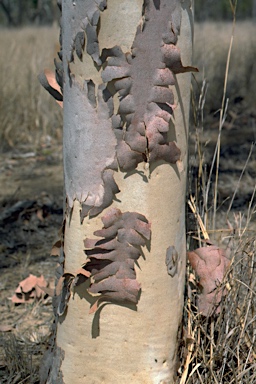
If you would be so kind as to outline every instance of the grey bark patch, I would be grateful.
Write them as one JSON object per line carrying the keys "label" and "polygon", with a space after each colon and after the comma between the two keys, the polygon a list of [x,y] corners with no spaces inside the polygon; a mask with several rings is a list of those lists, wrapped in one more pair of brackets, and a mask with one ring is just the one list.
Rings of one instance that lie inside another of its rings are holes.
{"label": "grey bark patch", "polygon": [[61,291],[60,295],[58,295],[56,299],[57,309],[57,314],[58,316],[62,316],[65,313],[70,296],[70,289],[74,276],[70,274],[64,274],[64,276]]}
{"label": "grey bark patch", "polygon": [[114,196],[119,190],[114,180],[113,171],[114,165],[116,161],[115,156],[116,139],[112,127],[112,120],[113,102],[112,98],[105,101],[106,98],[104,94],[105,89],[104,85],[99,86],[97,96],[93,93],[95,88],[92,81],[85,82],[82,88],[73,77],[71,77],[71,85],[66,84],[65,89],[64,134],[64,165],[65,187],[69,207],[73,207],[73,201],[76,199],[83,204],[81,219],[91,211],[90,215],[95,215],[111,204]]}
{"label": "grey bark patch", "polygon": [[111,169],[107,169],[103,171],[102,176],[103,181],[104,185],[104,194],[101,206],[99,207],[93,207],[93,208],[89,205],[82,203],[81,219],[82,221],[84,217],[88,215],[88,212],[92,218],[92,216],[94,216],[98,215],[101,211],[112,204],[113,199],[116,193],[120,192],[120,191],[114,179],[114,173]]}
{"label": "grey bark patch", "polygon": [[79,31],[76,35],[74,42],[75,48],[76,53],[79,59],[82,61],[83,56],[83,52],[85,44],[85,35],[83,31]]}
{"label": "grey bark patch", "polygon": [[60,87],[62,91],[63,94],[63,66],[62,62],[58,62],[55,58],[54,60],[55,68],[55,72],[56,80]]}
{"label": "grey bark patch", "polygon": [[166,262],[167,270],[168,274],[173,278],[178,271],[178,263],[179,257],[177,252],[174,246],[170,246],[167,248],[166,255]]}
{"label": "grey bark patch", "polygon": [[102,55],[102,60],[107,60],[107,65],[101,74],[104,82],[114,82],[115,89],[120,95],[120,103],[118,112],[121,116],[123,132],[118,131],[117,157],[120,168],[125,171],[133,170],[139,162],[147,160],[152,162],[161,159],[174,164],[180,157],[180,151],[174,142],[169,142],[167,135],[170,119],[173,112],[174,97],[172,90],[167,86],[175,84],[173,74],[197,70],[194,67],[182,67],[179,50],[175,45],[177,41],[181,22],[181,8],[180,1],[176,0],[172,1],[166,0],[157,1],[145,0],[143,7],[144,11],[144,27],[138,26],[134,42],[130,53],[124,54],[120,47],[116,46],[111,49],[103,50]]}
{"label": "grey bark patch", "polygon": [[61,364],[64,358],[64,352],[60,347],[54,346],[49,349],[46,352],[43,358],[43,360],[41,364],[39,376],[40,376],[40,384],[64,384],[63,377],[61,370]]}
{"label": "grey bark patch", "polygon": [[[64,32],[66,36],[71,36],[72,38],[67,59],[71,63],[74,59],[74,50],[81,61],[82,60],[84,45],[85,45],[84,32],[86,35],[86,51],[92,58],[97,65],[101,65],[98,40],[97,30],[100,19],[100,12],[104,11],[107,4],[106,0],[98,0],[76,1],[73,6],[72,1],[64,0],[62,5],[63,9],[63,15],[62,26],[65,30]],[[69,9],[66,12],[64,9],[65,8]]]}
{"label": "grey bark patch", "polygon": [[56,278],[59,279],[63,274],[64,268],[63,270],[63,266],[62,264],[58,266],[55,271]]}
{"label": "grey bark patch", "polygon": [[150,225],[144,216],[136,212],[126,212],[122,213],[119,209],[112,208],[101,218],[104,225],[103,229],[95,231],[94,235],[102,238],[101,240],[93,239],[86,239],[84,243],[85,244],[86,252],[88,258],[83,268],[91,273],[92,281],[88,292],[92,294],[98,294],[100,295],[95,304],[94,311],[97,310],[99,303],[103,301],[129,302],[137,305],[140,289],[140,285],[137,281],[134,265],[142,253],[140,247],[146,245],[147,239],[149,242],[151,233],[150,229]]}

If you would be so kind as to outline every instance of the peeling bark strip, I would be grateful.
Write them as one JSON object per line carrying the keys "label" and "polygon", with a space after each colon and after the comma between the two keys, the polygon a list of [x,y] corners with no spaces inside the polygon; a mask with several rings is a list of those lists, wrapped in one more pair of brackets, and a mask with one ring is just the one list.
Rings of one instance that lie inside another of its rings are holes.
{"label": "peeling bark strip", "polygon": [[115,155],[116,139],[112,128],[111,117],[113,113],[113,100],[109,96],[104,84],[98,87],[98,93],[96,99],[95,90],[95,84],[91,81],[85,81],[83,88],[77,83],[73,76],[71,76],[72,83],[65,95],[65,104],[66,108],[65,113],[64,168],[66,193],[69,206],[72,207],[75,199],[83,203],[83,207],[81,215],[82,220],[88,213],[92,216],[96,215],[111,204],[114,196],[119,190],[114,180],[113,174],[116,167]]}
{"label": "peeling bark strip", "polygon": [[87,291],[94,295],[101,295],[91,309],[91,312],[96,311],[100,302],[105,301],[128,302],[137,304],[140,290],[140,285],[136,280],[136,275],[134,267],[134,263],[142,254],[140,247],[146,245],[146,241],[150,239],[150,225],[144,215],[134,212],[126,212],[122,213],[119,209],[112,208],[101,218],[104,225],[103,229],[95,231],[93,235],[104,238],[102,240],[92,239],[86,239],[84,242],[88,259],[83,268],[91,273],[92,283]]}
{"label": "peeling bark strip", "polygon": [[95,231],[93,235],[104,238],[103,240],[91,239],[85,239],[84,244],[86,249],[85,252],[88,258],[86,262],[74,275],[68,272],[64,273],[62,265],[62,274],[58,277],[58,282],[53,294],[53,302],[54,312],[56,316],[61,316],[65,313],[71,293],[75,287],[83,283],[90,278],[91,282],[88,292],[93,295],[98,295],[95,303],[91,308],[90,313],[96,312],[101,301],[129,302],[137,305],[140,289],[140,285],[136,280],[136,275],[134,267],[134,263],[142,254],[140,247],[145,246],[146,242],[150,240],[151,234],[150,225],[145,216],[135,212],[128,212],[122,213],[118,208],[112,208],[101,219],[104,225],[103,229]]}
{"label": "peeling bark strip", "polygon": [[[72,41],[70,46],[69,55],[66,60],[70,63],[74,61],[74,50],[81,61],[82,61],[84,47],[85,45],[85,33],[86,35],[86,51],[93,59],[97,65],[101,65],[99,50],[98,37],[97,30],[100,18],[100,11],[104,11],[107,4],[107,0],[89,0],[83,1],[73,1],[73,8],[69,7],[69,12],[65,13],[66,18],[62,24],[65,29],[64,33],[68,36],[72,36]],[[76,18],[79,17],[79,22]]]}
{"label": "peeling bark strip", "polygon": [[[61,22],[60,29],[60,52],[57,52],[61,62],[54,60],[55,66],[55,84],[53,84],[47,73],[41,73],[38,77],[41,84],[59,103],[63,100],[62,96],[63,82],[63,61],[65,66],[74,61],[74,52],[76,52],[78,58],[82,61],[83,59],[83,53],[86,43],[86,50],[96,64],[100,66],[102,63],[100,58],[97,27],[99,27],[100,17],[100,12],[104,11],[107,5],[107,0],[87,0],[85,1],[74,1],[72,7],[69,6],[69,12],[65,12],[62,17],[67,17]],[[63,51],[62,36],[63,32],[66,36],[71,36],[71,42],[67,51],[63,60]],[[59,6],[62,10],[62,4],[59,0]],[[77,21],[77,17],[79,17],[79,21]],[[61,28],[65,28],[64,32]]]}
{"label": "peeling bark strip", "polygon": [[113,176],[114,172],[117,168],[116,153],[116,138],[112,128],[113,99],[104,84],[96,85],[89,79],[85,80],[83,87],[70,71],[70,63],[74,61],[74,50],[81,61],[83,57],[84,46],[96,65],[101,65],[98,40],[98,32],[100,13],[106,8],[107,0],[89,0],[85,1],[76,1],[72,3],[64,1],[63,6],[69,10],[63,13],[62,27],[64,36],[71,36],[71,41],[64,39],[62,47],[66,55],[60,55],[63,59],[65,85],[64,92],[65,109],[64,114],[64,164],[65,186],[68,205],[71,209],[75,199],[82,203],[81,222],[85,216],[95,216],[111,204],[115,195],[119,190]]}
{"label": "peeling bark strip", "polygon": [[138,27],[131,54],[124,54],[119,46],[103,50],[102,61],[107,59],[107,65],[102,74],[103,82],[110,82],[114,80],[114,86],[120,97],[119,113],[121,117],[121,124],[115,123],[116,133],[118,142],[117,149],[117,157],[120,168],[124,171],[133,170],[141,161],[155,161],[161,159],[170,163],[175,163],[180,157],[180,152],[175,143],[168,141],[169,122],[174,106],[174,98],[172,90],[167,87],[175,84],[174,74],[198,70],[192,67],[183,67],[181,62],[180,53],[176,45],[181,23],[181,8],[180,1],[160,0],[162,1],[144,0],[142,22]]}
{"label": "peeling bark strip", "polygon": [[[64,36],[71,36],[71,41],[62,41],[59,56],[63,62],[56,63],[55,79],[47,71],[39,77],[42,84],[61,106],[62,104],[62,88],[64,83],[65,112],[64,117],[64,163],[65,185],[68,205],[71,209],[75,198],[82,203],[81,222],[86,215],[96,216],[112,203],[114,197],[119,191],[113,176],[118,164],[122,171],[133,171],[141,161],[152,162],[158,160],[174,163],[180,158],[180,150],[174,142],[168,142],[169,123],[174,107],[174,96],[169,86],[175,84],[174,74],[197,70],[192,67],[183,67],[180,57],[180,53],[176,45],[181,23],[181,1],[175,0],[170,4],[169,0],[145,0],[142,11],[142,21],[138,27],[131,53],[124,54],[119,46],[108,49],[104,49],[100,55],[98,39],[98,29],[100,25],[100,15],[107,6],[107,0],[98,0],[76,1],[72,4],[66,0],[62,4],[69,9],[63,14],[62,27]],[[102,83],[95,94],[96,85],[88,78],[81,87],[70,70],[70,63],[74,61],[74,51],[82,62],[84,47],[94,62],[99,68],[102,64],[106,65],[101,77],[106,84],[114,80],[114,86],[120,97],[118,115],[113,115],[113,98]]]}

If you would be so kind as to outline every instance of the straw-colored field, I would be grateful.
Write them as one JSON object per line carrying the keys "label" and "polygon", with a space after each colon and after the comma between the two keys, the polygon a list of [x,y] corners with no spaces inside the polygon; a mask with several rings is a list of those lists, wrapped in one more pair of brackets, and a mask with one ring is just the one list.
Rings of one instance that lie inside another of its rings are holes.
{"label": "straw-colored field", "polygon": [[[0,137],[1,147],[5,149],[18,143],[28,143],[37,145],[41,137],[48,134],[54,137],[60,137],[61,121],[61,112],[58,107],[40,85],[36,76],[45,68],[53,69],[53,59],[58,49],[58,27],[54,28],[24,28],[20,30],[1,30],[0,37],[0,45],[1,49],[0,62],[1,73],[0,80],[0,113],[1,117],[0,128]],[[227,55],[232,27],[231,23],[204,23],[195,25],[194,64],[199,68],[200,72],[196,77],[200,85],[202,79],[206,78],[209,84],[205,105],[207,112],[216,110],[220,107]],[[240,22],[236,24],[234,43],[231,58],[227,95],[232,102],[243,98],[244,107],[255,107],[254,89],[256,82],[256,70],[255,66],[256,44],[255,28],[252,22]]]}
{"label": "straw-colored field", "polygon": [[56,52],[58,48],[58,28],[26,28],[19,30],[1,30],[0,37],[0,44],[1,48],[0,63],[1,72],[0,81],[0,113],[1,117],[0,130],[0,149],[6,149],[11,146],[18,144],[28,144],[37,145],[42,137],[48,134],[54,137],[59,137],[62,123],[61,112],[58,107],[44,90],[37,79],[38,74],[45,68],[53,69],[53,58],[56,57]]}
{"label": "straw-colored field", "polygon": [[[200,69],[200,73],[197,75],[197,79],[201,80],[205,77],[209,84],[206,100],[206,105],[207,111],[212,111],[220,108],[227,56],[232,32],[232,24],[221,22],[208,22],[195,25],[194,51],[194,64]],[[248,21],[237,22],[235,26],[233,45],[231,54],[227,90],[227,96],[231,102],[237,101],[237,98],[244,98],[244,108],[251,107],[255,109],[255,96],[254,98],[256,79],[256,65],[255,61],[256,51],[256,42],[255,23]]]}

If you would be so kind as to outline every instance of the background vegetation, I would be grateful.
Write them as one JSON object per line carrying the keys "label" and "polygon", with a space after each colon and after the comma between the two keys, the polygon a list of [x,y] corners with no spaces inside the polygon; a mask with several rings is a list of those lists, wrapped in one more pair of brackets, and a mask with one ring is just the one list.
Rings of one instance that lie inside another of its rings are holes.
{"label": "background vegetation", "polygon": [[0,0],[0,24],[11,27],[19,27],[25,25],[47,25],[51,24],[58,19],[59,15],[57,4],[57,0]]}
{"label": "background vegetation", "polygon": [[[1,116],[0,135],[0,149],[8,149],[18,143],[29,143],[37,145],[41,137],[48,134],[54,138],[61,137],[62,111],[39,84],[37,76],[45,68],[53,69],[53,58],[57,56],[58,46],[58,27],[24,27],[20,29],[2,29],[0,36],[1,52],[5,52],[0,57],[1,76],[0,81],[0,112]],[[201,91],[201,86],[204,79],[207,83],[207,91],[204,107],[205,115],[214,117],[221,103],[226,61],[232,27],[230,22],[205,22],[195,24],[194,63],[200,71],[195,77],[194,91],[197,96]],[[256,66],[255,62],[256,50],[256,36],[254,22],[249,20],[236,23],[234,43],[231,58],[227,89],[227,95],[229,103],[241,108],[255,107]]]}
{"label": "background vegetation", "polygon": [[[51,24],[58,19],[59,15],[57,4],[57,0],[0,0],[0,24],[15,27],[25,25],[47,25]],[[232,17],[230,9],[230,4],[229,0],[195,0],[195,21],[218,20],[218,21],[225,20],[231,20]],[[238,20],[254,18],[256,20],[256,0],[243,0],[238,3],[236,15]],[[230,0],[233,2],[236,0]]]}
{"label": "background vegetation", "polygon": [[1,30],[0,39],[1,52],[0,59],[1,76],[0,79],[0,113],[1,117],[0,132],[0,149],[8,149],[18,144],[30,144],[33,146],[37,146],[41,138],[46,135],[49,135],[56,138],[60,134],[62,122],[62,116],[61,109],[47,93],[40,84],[37,77],[40,72],[46,68],[53,69],[53,59],[56,55],[56,51],[58,48],[58,28],[38,27],[25,27],[22,29]]}
{"label": "background vegetation", "polygon": [[[200,21],[213,20],[217,21],[226,20],[231,20],[232,16],[230,4],[229,0],[195,0],[195,17],[196,21]],[[238,1],[236,15],[237,20],[256,18],[256,0],[242,0]],[[231,0],[233,4],[236,0]]]}

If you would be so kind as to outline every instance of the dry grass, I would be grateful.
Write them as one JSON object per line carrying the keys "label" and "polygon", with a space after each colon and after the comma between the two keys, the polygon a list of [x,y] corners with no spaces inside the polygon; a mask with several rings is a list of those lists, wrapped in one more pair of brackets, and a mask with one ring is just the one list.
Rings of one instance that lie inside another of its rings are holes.
{"label": "dry grass", "polygon": [[[36,145],[45,134],[58,139],[61,135],[60,130],[62,122],[61,111],[44,89],[40,85],[36,76],[45,68],[53,69],[53,59],[56,55],[58,44],[58,28],[45,28],[24,28],[20,30],[1,30],[0,39],[1,50],[0,63],[1,74],[0,81],[0,112],[1,116],[0,135],[1,148],[6,148],[21,143]],[[197,77],[199,84],[203,78],[207,78],[209,84],[206,99],[205,112],[214,111],[220,108],[223,83],[225,74],[226,54],[229,44],[229,39],[232,26],[228,23],[208,23],[195,24],[195,45],[194,62],[201,71]],[[229,80],[227,90],[227,95],[232,101],[238,97],[243,97],[245,106],[253,106],[254,100],[254,86],[256,79],[255,57],[256,53],[256,38],[253,22],[237,22],[229,74]]]}
{"label": "dry grass", "polygon": [[[230,37],[232,29],[232,23],[226,22],[206,22],[195,25],[194,54],[194,62],[200,71],[196,77],[200,83],[202,79],[206,78],[209,84],[207,92],[205,107],[207,112],[217,110],[221,104],[223,85],[225,76],[225,72],[227,53],[230,42]],[[251,21],[236,22],[233,47],[232,51],[228,78],[227,95],[231,102],[240,97],[244,98],[244,105],[255,108],[255,96],[254,98],[256,79],[256,66],[255,62],[256,50],[256,43],[255,24]]]}
{"label": "dry grass", "polygon": [[[51,330],[53,317],[50,298],[31,304],[27,304],[24,306],[16,307],[15,311],[20,314],[16,319],[16,323],[11,333],[0,333],[0,384],[34,384],[39,383],[39,368],[43,354],[45,351]],[[15,316],[13,316],[13,321]]]}
{"label": "dry grass", "polygon": [[[205,66],[205,72],[198,81],[203,85],[194,100],[193,109],[195,128],[193,136],[195,152],[193,156],[194,161],[190,166],[190,188],[189,206],[193,213],[188,212],[188,248],[192,250],[210,241],[222,248],[229,248],[231,264],[220,287],[226,287],[226,295],[221,299],[220,312],[208,317],[203,316],[198,312],[197,302],[200,289],[198,278],[189,263],[187,267],[187,280],[183,318],[183,329],[181,330],[179,384],[218,384],[222,383],[249,384],[256,382],[256,280],[255,272],[256,260],[255,224],[251,226],[251,221],[256,212],[255,199],[255,181],[244,210],[240,212],[233,210],[233,204],[239,187],[244,183],[244,179],[253,151],[252,145],[245,160],[239,167],[240,175],[230,197],[227,210],[218,210],[220,152],[223,130],[228,113],[228,98],[233,96],[229,92],[234,93],[233,98],[240,96],[247,100],[247,108],[252,107],[249,103],[256,80],[255,75],[249,69],[253,64],[253,53],[256,49],[256,45],[251,40],[251,24],[241,23],[235,26],[238,39],[234,40],[233,50],[230,55],[233,38],[230,27],[230,33],[224,34],[222,29],[223,25],[216,25],[207,23],[200,39],[204,39],[209,43],[201,47],[202,61],[200,65]],[[209,130],[205,130],[205,102],[208,96],[212,101],[212,96],[207,93],[204,75],[212,80],[208,91],[216,92],[216,101],[208,105],[208,112],[210,107],[220,109],[218,126],[216,126],[215,147],[210,164],[206,162],[208,149],[206,140],[202,138],[206,132],[209,141]],[[247,27],[241,34],[240,26]],[[242,144],[243,135],[239,134],[239,139]],[[215,39],[219,34],[223,39]],[[222,50],[225,45],[226,51]],[[228,63],[230,57],[230,68]]]}
{"label": "dry grass", "polygon": [[[207,231],[197,215],[194,225],[194,231],[190,231],[188,239],[191,249],[198,247],[198,238],[215,238],[215,243],[225,249],[228,243],[231,250],[231,264],[221,285],[225,286],[227,294],[222,300],[220,307],[220,313],[209,317],[204,317],[198,312],[197,301],[200,288],[197,277],[189,264],[187,268],[187,279],[183,323],[183,328],[181,332],[180,357],[181,365],[179,371],[180,377],[179,384],[217,384],[224,383],[247,384],[256,382],[256,278],[255,271],[256,261],[255,257],[256,251],[255,231],[248,230],[248,219],[240,214],[234,214],[232,219],[228,222],[229,226],[212,231]],[[255,213],[255,207],[250,211]]]}
{"label": "dry grass", "polygon": [[[182,357],[186,356],[185,366],[188,370],[185,380],[180,383],[191,383],[195,384],[200,383],[208,384],[213,383],[254,383],[256,379],[255,321],[255,276],[253,280],[253,270],[252,263],[254,263],[252,255],[255,250],[255,243],[252,250],[252,243],[249,239],[248,247],[244,249],[234,261],[226,282],[230,287],[230,291],[221,306],[221,312],[218,316],[209,318],[204,318],[197,313],[195,297],[195,286],[190,282],[188,288],[188,294],[186,304],[187,315],[186,316],[187,325],[184,348]],[[243,280],[240,280],[242,275]]]}
{"label": "dry grass", "polygon": [[[23,256],[21,258],[21,263],[9,268],[5,268],[1,269],[0,289],[0,310],[1,314],[0,319],[0,384],[34,384],[39,383],[39,368],[43,354],[46,349],[53,322],[52,301],[50,297],[43,298],[38,301],[21,305],[16,305],[10,300],[19,282],[30,273],[39,275],[43,274],[48,282],[54,280],[54,271],[56,264],[54,258],[43,260],[36,262],[31,255]],[[45,241],[49,246],[48,238],[45,237]],[[5,332],[2,332],[4,326],[7,328]],[[47,246],[45,245],[45,253],[47,254]]]}
{"label": "dry grass", "polygon": [[46,135],[54,137],[58,137],[62,123],[61,111],[38,82],[37,75],[45,68],[53,69],[53,59],[57,50],[58,34],[58,28],[28,28],[30,27],[19,30],[1,30],[0,37],[1,52],[0,59],[0,67],[1,71],[0,82],[0,113],[1,117],[0,134],[1,149],[11,147],[18,144],[28,144],[37,145],[41,138]]}
{"label": "dry grass", "polygon": [[0,340],[1,345],[4,351],[4,360],[8,368],[8,374],[2,377],[1,383],[24,384],[33,384],[38,383],[38,371],[37,366],[39,362],[35,363],[35,356],[38,355],[41,357],[42,346],[22,342],[13,334],[2,336]]}

